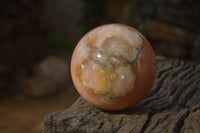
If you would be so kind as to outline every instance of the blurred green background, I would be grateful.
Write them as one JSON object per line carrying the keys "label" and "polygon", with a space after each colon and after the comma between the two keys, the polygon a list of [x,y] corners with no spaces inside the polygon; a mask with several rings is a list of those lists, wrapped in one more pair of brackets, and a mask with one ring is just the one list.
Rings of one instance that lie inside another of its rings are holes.
{"label": "blurred green background", "polygon": [[[200,63],[200,0],[1,0],[0,3],[0,108],[0,116],[2,120],[0,122],[0,132],[8,133],[21,132],[41,132],[42,128],[42,123],[44,116],[53,111],[65,109],[73,103],[78,96],[73,86],[70,76],[69,68],[71,55],[76,45],[83,35],[93,28],[108,23],[119,23],[129,25],[137,29],[145,35],[152,45],[157,56],[160,55],[198,63]],[[19,120],[17,124],[12,123]]]}
{"label": "blurred green background", "polygon": [[[73,4],[65,9],[59,7],[59,1],[53,1],[47,5],[46,12],[52,31],[48,33],[48,42],[47,49],[48,53],[54,53],[61,55],[66,54],[66,51],[70,56],[75,46],[80,38],[87,32],[93,28],[103,24],[112,23],[120,23],[129,25],[136,28],[140,31],[148,38],[152,45],[155,51],[156,55],[160,55],[172,57],[192,61],[199,62],[199,56],[200,46],[199,42],[200,26],[199,27],[200,19],[199,15],[200,11],[200,2],[197,0],[128,0],[95,0],[97,1],[89,0],[78,0],[70,3]],[[52,10],[53,8],[51,4],[53,4],[59,10]],[[65,2],[66,6],[69,3]],[[52,12],[48,12],[49,9]]]}

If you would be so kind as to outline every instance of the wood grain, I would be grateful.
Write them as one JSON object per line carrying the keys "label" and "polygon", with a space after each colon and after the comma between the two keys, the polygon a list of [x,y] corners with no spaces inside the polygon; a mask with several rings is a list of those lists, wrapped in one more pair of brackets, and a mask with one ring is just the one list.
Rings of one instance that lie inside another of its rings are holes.
{"label": "wood grain", "polygon": [[115,112],[109,111],[105,111],[97,108],[90,104],[80,97],[69,109],[62,111],[54,112],[46,116],[44,122],[44,126],[43,133],[61,133],[72,132],[76,133],[80,132],[82,133],[86,132],[93,133],[99,132],[104,133],[161,133],[200,133],[200,64],[196,64],[179,60],[162,57],[157,57],[157,77],[153,87],[149,94],[145,99],[135,106],[127,110],[119,111]]}

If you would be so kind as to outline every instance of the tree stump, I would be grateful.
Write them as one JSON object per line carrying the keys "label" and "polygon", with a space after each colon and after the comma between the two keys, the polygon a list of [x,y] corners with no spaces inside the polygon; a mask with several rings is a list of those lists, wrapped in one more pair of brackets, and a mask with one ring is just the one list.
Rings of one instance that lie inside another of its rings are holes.
{"label": "tree stump", "polygon": [[69,109],[62,111],[54,112],[46,116],[44,122],[44,126],[43,133],[65,133],[67,132],[82,133],[86,132],[91,133],[95,133],[99,132],[104,133],[168,133],[200,133],[200,64],[196,64],[189,62],[162,57],[157,57],[157,77],[155,81],[154,85],[148,96],[144,99],[138,104],[126,110],[114,112],[102,110],[93,106],[80,97]]}

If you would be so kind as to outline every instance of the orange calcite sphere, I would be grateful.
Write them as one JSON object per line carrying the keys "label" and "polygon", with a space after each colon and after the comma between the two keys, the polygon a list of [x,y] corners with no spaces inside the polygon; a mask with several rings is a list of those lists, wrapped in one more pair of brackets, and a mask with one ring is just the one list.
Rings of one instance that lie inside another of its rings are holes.
{"label": "orange calcite sphere", "polygon": [[136,104],[140,101],[146,96],[153,85],[156,73],[156,64],[155,55],[151,46],[147,39],[138,31],[135,29],[126,25],[118,24],[108,24],[96,28],[87,33],[79,42],[76,47],[73,54],[71,61],[71,71],[72,79],[77,90],[82,97],[90,103],[102,109],[109,110],[120,110],[128,108]]}

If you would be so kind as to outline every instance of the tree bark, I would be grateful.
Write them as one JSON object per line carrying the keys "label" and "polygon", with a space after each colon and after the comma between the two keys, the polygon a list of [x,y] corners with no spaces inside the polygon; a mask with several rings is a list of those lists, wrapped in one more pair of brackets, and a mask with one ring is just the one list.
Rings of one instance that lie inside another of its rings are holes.
{"label": "tree bark", "polygon": [[126,110],[114,112],[102,110],[93,106],[80,97],[69,109],[62,111],[54,112],[46,116],[44,122],[44,126],[43,133],[61,133],[72,132],[76,133],[81,132],[95,133],[99,132],[104,133],[130,133],[190,133],[200,133],[200,64],[196,64],[179,60],[162,57],[157,57],[157,77],[155,81],[154,85],[147,97],[138,104]]}

